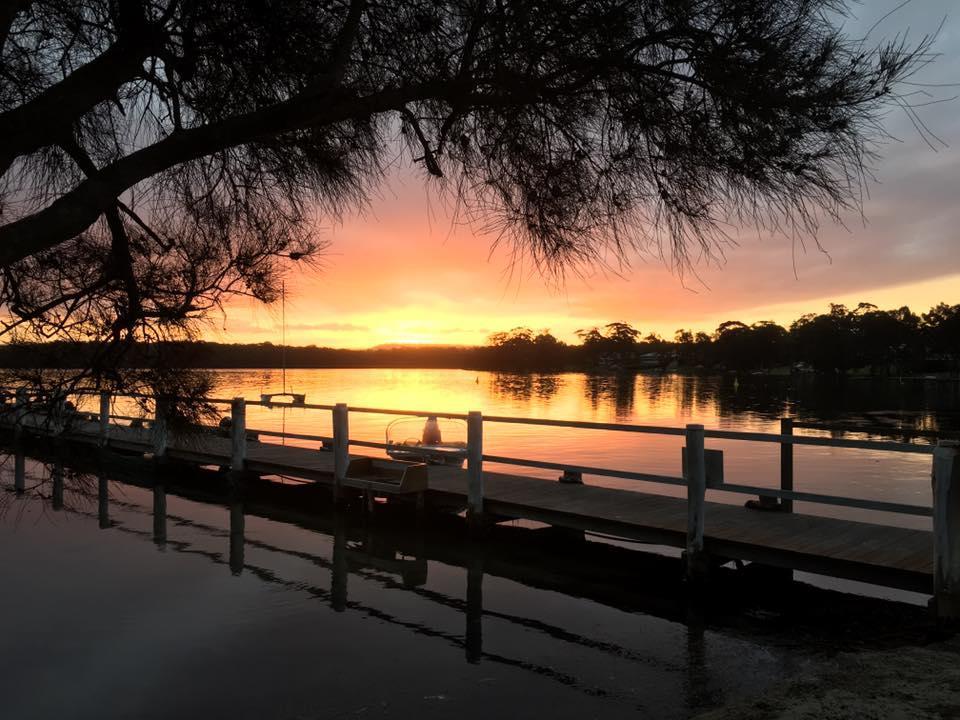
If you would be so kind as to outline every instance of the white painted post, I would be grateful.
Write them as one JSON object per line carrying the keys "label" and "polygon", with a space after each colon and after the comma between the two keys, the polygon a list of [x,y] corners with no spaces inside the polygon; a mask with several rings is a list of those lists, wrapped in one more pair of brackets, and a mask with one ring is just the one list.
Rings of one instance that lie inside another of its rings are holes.
{"label": "white painted post", "polygon": [[61,434],[65,431],[66,407],[66,396],[64,392],[59,392],[52,396],[51,401],[52,429],[55,434]]}
{"label": "white painted post", "polygon": [[[780,448],[780,474],[781,478],[780,485],[782,491],[793,491],[794,487],[794,466],[793,443],[781,443]],[[781,419],[781,436],[793,436],[793,418],[785,417]],[[781,498],[780,504],[784,512],[793,512],[793,499]]]}
{"label": "white painted post", "polygon": [[234,397],[231,402],[231,471],[239,472],[244,471],[247,445],[246,439],[245,402],[244,397]]}
{"label": "white painted post", "polygon": [[99,445],[104,448],[108,443],[110,416],[111,396],[109,392],[101,392],[99,396]]}
{"label": "white painted post", "polygon": [[934,451],[932,480],[933,498],[934,566],[934,604],[939,618],[956,621],[960,618],[960,442],[953,440],[940,440]]}
{"label": "white painted post", "polygon": [[15,451],[15,469],[14,473],[15,483],[15,490],[22,493],[25,489],[25,456],[23,450],[23,420],[26,412],[27,398],[26,388],[17,388],[15,395],[14,443]]}
{"label": "white painted post", "polygon": [[472,411],[468,413],[467,424],[467,460],[468,482],[468,522],[473,529],[477,529],[482,524],[483,512],[483,496],[484,498],[482,461],[483,449],[483,424],[482,413],[478,411]]}
{"label": "white painted post", "polygon": [[153,454],[155,459],[160,459],[166,456],[168,438],[167,417],[166,419],[168,405],[166,401],[159,398],[155,400],[155,416],[151,428],[151,433]]}
{"label": "white painted post", "polygon": [[334,443],[334,498],[339,499],[340,486],[346,475],[349,459],[349,413],[347,403],[337,403],[332,412],[332,416]]}
{"label": "white painted post", "polygon": [[706,569],[704,550],[704,523],[706,476],[706,469],[704,443],[704,426],[699,424],[687,424],[686,429],[686,474],[688,513],[688,519],[685,556],[687,579],[701,579]]}

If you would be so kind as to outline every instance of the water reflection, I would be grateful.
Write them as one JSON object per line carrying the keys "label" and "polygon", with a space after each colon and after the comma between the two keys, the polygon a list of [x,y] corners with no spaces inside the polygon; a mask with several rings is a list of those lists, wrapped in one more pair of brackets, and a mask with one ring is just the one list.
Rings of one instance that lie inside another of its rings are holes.
{"label": "water reflection", "polygon": [[64,499],[64,473],[63,462],[59,454],[54,461],[51,472],[52,486],[52,508],[55,510],[62,510]]}
{"label": "water reflection", "polygon": [[334,611],[341,613],[345,611],[347,606],[348,580],[348,573],[346,521],[343,515],[338,514],[334,520],[331,579],[331,606]]}
{"label": "water reflection", "polygon": [[535,407],[563,401],[575,389],[595,415],[599,410],[619,420],[635,419],[639,416],[667,416],[702,420],[709,425],[729,418],[758,417],[770,419],[793,415],[804,421],[817,422],[844,421],[855,425],[898,429],[908,436],[911,431],[960,431],[960,383],[947,381],[846,378],[799,375],[785,377],[756,375],[691,376],[635,373],[548,375],[517,373],[491,373],[489,387],[493,395]]}
{"label": "water reflection", "polygon": [[482,637],[483,593],[482,587],[483,581],[483,557],[482,550],[476,549],[471,555],[467,566],[466,589],[466,611],[465,654],[467,662],[474,664],[479,663],[483,654]]}
{"label": "water reflection", "polygon": [[108,480],[105,474],[101,472],[98,476],[98,524],[101,529],[106,529],[111,526],[109,508],[109,485]]}
{"label": "water reflection", "polygon": [[242,573],[245,563],[245,517],[242,503],[235,499],[231,503],[229,509],[229,566],[232,573],[237,576]]}
{"label": "water reflection", "polygon": [[167,525],[166,494],[164,486],[160,483],[155,483],[152,489],[152,498],[153,540],[160,550],[164,548],[167,538]]}
{"label": "water reflection", "polygon": [[511,373],[496,372],[490,374],[489,386],[492,394],[518,400],[527,401],[534,399],[545,401],[551,400],[561,389],[564,385],[563,377],[557,374]]}
{"label": "water reflection", "polygon": [[[534,717],[550,706],[552,717],[685,717],[742,692],[755,691],[805,661],[804,652],[773,641],[773,632],[750,637],[739,619],[734,630],[690,620],[675,561],[541,531],[503,526],[485,543],[458,542],[446,533],[394,526],[387,515],[382,527],[311,500],[309,514],[296,502],[273,510],[263,499],[230,497],[225,506],[184,499],[191,492],[168,482],[132,480],[110,493],[111,482],[101,475],[95,486],[66,473],[64,512],[88,521],[97,534],[89,537],[83,522],[0,523],[0,561],[15,580],[0,598],[0,627],[14,656],[38,661],[0,667],[15,692],[4,700],[13,711],[29,699],[30,668],[42,663],[83,663],[87,631],[113,639],[111,650],[121,664],[139,658],[137,682],[111,675],[111,701],[118,715],[145,715],[137,704],[143,696],[158,704],[147,716],[168,717],[174,702],[201,708],[208,694],[222,715],[277,716],[276,707],[296,707],[298,716],[339,714],[385,699],[398,715],[423,713],[425,699],[443,695],[447,716],[486,717],[492,712]],[[84,609],[84,621],[47,629],[46,596]],[[142,625],[164,639],[146,659],[138,642],[125,649],[119,638]],[[73,717],[95,717],[103,698],[81,688],[72,699]],[[68,541],[72,567],[96,572],[51,571],[58,555],[46,552]],[[27,517],[53,500],[35,493],[15,496]],[[136,549],[157,541],[172,552],[159,557]],[[228,668],[231,694],[213,693],[224,676],[218,668]],[[153,598],[147,605],[126,603],[127,592]],[[205,563],[229,567],[230,573],[204,573]],[[316,678],[336,676],[318,697]],[[177,683],[176,699],[161,691],[173,677]],[[283,657],[283,672],[270,670],[273,657]],[[816,604],[835,608],[825,593]],[[189,675],[194,666],[205,668],[202,677]],[[26,633],[11,632],[14,622],[28,629]]]}
{"label": "water reflection", "polygon": [[636,376],[631,374],[617,374],[615,375],[587,375],[585,381],[585,395],[591,406],[595,410],[602,405],[612,406],[616,417],[621,418],[628,416],[632,412],[634,405]]}

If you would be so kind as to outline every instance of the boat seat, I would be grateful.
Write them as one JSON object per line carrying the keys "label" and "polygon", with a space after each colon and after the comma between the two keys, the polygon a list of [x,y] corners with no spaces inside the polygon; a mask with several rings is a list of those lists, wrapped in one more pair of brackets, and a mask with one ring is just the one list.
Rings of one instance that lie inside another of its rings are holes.
{"label": "boat seat", "polygon": [[361,489],[376,494],[408,494],[424,492],[428,486],[428,466],[424,463],[419,463],[377,459],[369,457],[355,457],[350,460],[342,485]]}

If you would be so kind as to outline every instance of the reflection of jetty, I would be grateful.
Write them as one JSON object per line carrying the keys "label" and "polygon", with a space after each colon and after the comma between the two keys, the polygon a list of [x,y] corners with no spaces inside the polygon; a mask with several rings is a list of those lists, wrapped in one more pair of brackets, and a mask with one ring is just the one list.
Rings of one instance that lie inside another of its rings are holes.
{"label": "reflection of jetty", "polygon": [[[708,430],[699,425],[677,428],[459,414],[304,404],[303,408],[333,413],[333,437],[246,428],[246,406],[262,404],[240,398],[212,401],[229,405],[231,422],[223,437],[212,431],[173,437],[168,432],[162,404],[147,428],[122,425],[111,411],[111,397],[101,396],[99,417],[64,411],[62,403],[30,399],[22,390],[14,402],[5,404],[1,424],[17,438],[25,433],[124,452],[145,453],[171,461],[218,466],[239,473],[285,476],[330,485],[338,498],[362,492],[371,506],[375,497],[401,502],[407,489],[419,509],[466,510],[473,527],[509,519],[523,519],[684,549],[688,578],[699,581],[709,576],[711,566],[734,560],[861,580],[934,594],[939,614],[960,617],[960,462],[956,443],[942,440],[938,446],[794,435],[792,421],[784,419],[780,434]],[[483,426],[491,422],[676,436],[685,440],[681,475],[669,476],[484,454]],[[796,444],[933,455],[933,506],[921,506],[798,491],[793,489],[793,448]],[[388,445],[349,437],[349,412],[461,419],[467,422],[467,467],[417,466],[383,458],[357,464],[349,446],[386,450]],[[707,439],[777,443],[781,453],[781,481],[778,489],[724,482],[721,452],[703,447]],[[794,500],[933,518],[933,532],[793,513]],[[579,481],[591,475],[686,487],[686,498],[586,485]],[[560,471],[565,482],[552,482],[485,469],[485,462]],[[707,488],[761,498],[754,504],[773,513],[705,500]],[[249,441],[250,434],[320,443],[333,451]],[[414,470],[427,481],[403,484]],[[22,455],[18,454],[16,481],[22,485]]]}

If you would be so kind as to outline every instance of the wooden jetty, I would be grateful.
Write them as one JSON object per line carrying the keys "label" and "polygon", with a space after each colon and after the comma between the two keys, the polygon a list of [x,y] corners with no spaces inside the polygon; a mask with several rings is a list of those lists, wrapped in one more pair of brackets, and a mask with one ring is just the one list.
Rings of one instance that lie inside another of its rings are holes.
{"label": "wooden jetty", "polygon": [[[18,438],[25,433],[122,452],[144,453],[169,461],[219,467],[237,473],[284,476],[331,486],[335,497],[354,489],[378,496],[394,496],[391,475],[399,493],[410,464],[386,459],[358,462],[350,447],[386,449],[387,445],[349,437],[349,413],[447,417],[467,421],[466,468],[438,465],[418,470],[413,494],[420,509],[466,510],[471,526],[478,529],[489,523],[518,519],[683,549],[688,580],[704,582],[714,564],[743,561],[931,593],[933,607],[941,618],[960,619],[960,449],[953,439],[935,445],[794,435],[792,420],[783,419],[780,434],[709,430],[698,424],[680,428],[460,414],[305,404],[299,407],[332,413],[333,437],[247,428],[245,407],[263,403],[239,398],[211,401],[230,405],[230,422],[224,429],[206,428],[196,434],[169,436],[162,401],[146,428],[122,424],[133,419],[111,414],[111,396],[101,395],[99,416],[60,411],[64,399],[32,398],[22,389],[14,401],[0,405],[0,425]],[[683,472],[676,477],[490,455],[483,452],[484,423],[506,423],[678,436],[684,437]],[[921,506],[798,491],[793,488],[793,446],[814,445],[932,455],[932,504]],[[725,483],[720,452],[704,447],[707,438],[777,443],[781,454],[780,489]],[[932,517],[933,532],[793,512],[793,500]],[[580,483],[584,475],[605,476],[685,487],[685,498]],[[777,509],[770,512],[706,500],[707,488],[759,497],[758,506]],[[559,483],[484,468],[484,462],[562,471]],[[251,440],[251,435],[317,442],[319,447],[298,447]],[[23,460],[19,452],[15,466],[15,483],[22,488]],[[349,471],[351,465],[373,473],[368,479]]]}

